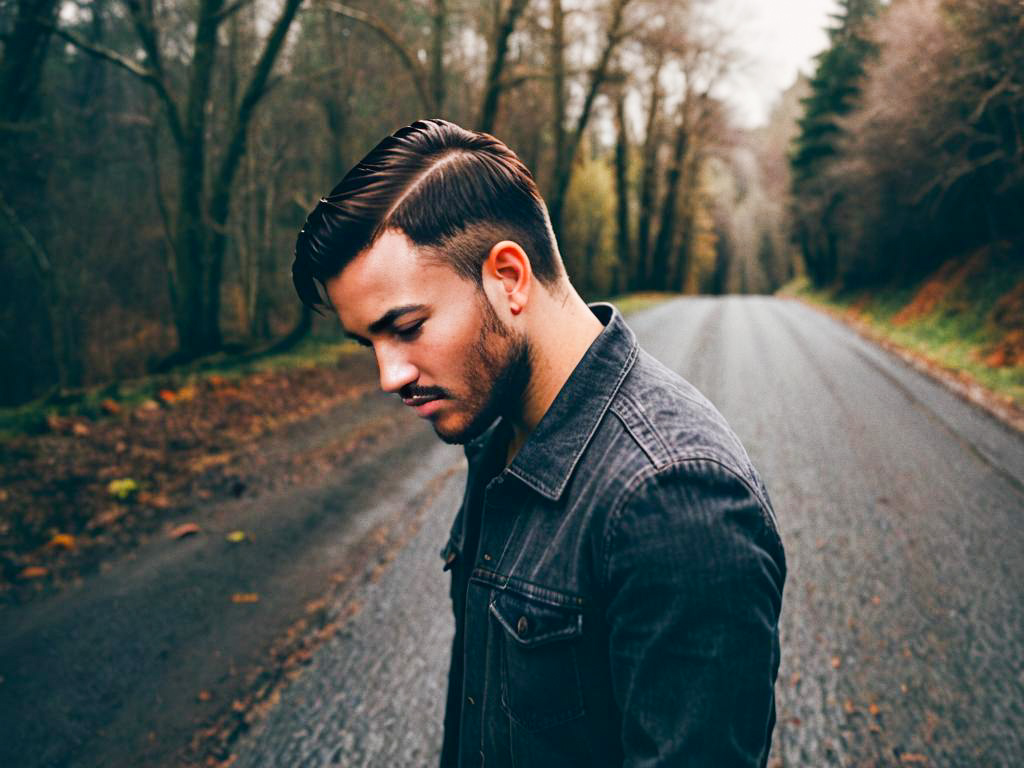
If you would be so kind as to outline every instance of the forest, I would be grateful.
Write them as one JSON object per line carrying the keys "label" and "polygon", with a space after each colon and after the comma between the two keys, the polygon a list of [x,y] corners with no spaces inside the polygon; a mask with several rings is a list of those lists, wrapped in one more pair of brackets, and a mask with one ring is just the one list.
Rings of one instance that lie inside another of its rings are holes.
{"label": "forest", "polygon": [[[781,95],[767,124],[745,128],[723,95],[723,86],[752,61],[706,0],[7,0],[0,7],[0,366],[0,406],[52,397],[209,359],[284,348],[311,333],[330,333],[332,325],[300,308],[289,279],[295,235],[315,201],[382,137],[422,116],[439,116],[499,136],[522,157],[541,185],[571,278],[588,299],[631,292],[770,293],[801,275],[818,287],[849,288],[917,279],[949,260],[1020,264],[1024,219],[1024,16],[1019,0],[841,0],[830,24],[828,49]],[[1024,327],[1024,296],[1003,313],[1008,328]]]}

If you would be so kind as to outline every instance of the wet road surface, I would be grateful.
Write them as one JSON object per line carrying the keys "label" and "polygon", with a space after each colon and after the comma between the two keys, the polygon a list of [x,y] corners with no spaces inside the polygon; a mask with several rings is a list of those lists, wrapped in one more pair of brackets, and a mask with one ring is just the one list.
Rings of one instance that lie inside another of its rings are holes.
{"label": "wet road surface", "polygon": [[[672,300],[629,318],[643,346],[702,390],[728,418],[764,477],[778,513],[789,564],[781,627],[783,655],[776,695],[779,714],[770,763],[775,766],[1024,766],[1024,439],[823,314],[793,302],[759,297]],[[128,563],[87,585],[87,600],[58,599],[19,616],[0,636],[0,719],[17,727],[0,733],[0,765],[114,765],[113,757],[147,755],[146,764],[167,765],[195,722],[195,689],[247,660],[283,631],[306,600],[330,593],[324,620],[340,626],[230,746],[235,766],[422,766],[436,763],[452,626],[445,575],[438,554],[460,498],[465,469],[459,449],[439,444],[423,423],[380,399],[368,399],[371,414],[401,427],[354,467],[297,497],[293,492],[224,511],[225,531],[240,517],[266,521],[255,539],[266,543],[239,563],[231,583],[196,588],[204,568],[220,551],[222,536]],[[332,570],[380,526],[409,531],[392,559],[359,563],[371,578],[351,578],[352,588],[327,593]],[[267,593],[260,604],[224,606],[224,589]]]}
{"label": "wet road surface", "polygon": [[[1024,439],[838,323],[799,304],[767,297],[674,300],[629,318],[644,347],[708,394],[737,431],[766,480],[779,515],[789,563],[782,624],[783,657],[776,693],[779,712],[771,760],[772,766],[1018,766],[1024,764]],[[446,534],[461,472],[392,569],[366,596],[367,606],[284,694],[275,709],[236,746],[237,766],[421,766],[437,755],[451,619],[437,551]]]}

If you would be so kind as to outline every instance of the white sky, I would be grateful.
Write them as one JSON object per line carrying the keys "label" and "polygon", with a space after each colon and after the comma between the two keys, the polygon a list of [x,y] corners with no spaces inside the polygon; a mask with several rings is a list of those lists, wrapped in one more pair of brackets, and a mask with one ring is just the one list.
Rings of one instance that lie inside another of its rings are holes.
{"label": "white sky", "polygon": [[799,70],[809,74],[813,68],[813,57],[829,45],[825,29],[831,22],[828,14],[837,10],[835,0],[715,0],[707,4],[711,15],[730,30],[730,39],[742,61],[735,76],[719,90],[719,94],[734,106],[736,119],[743,125],[751,127],[765,122],[775,101],[783,90],[793,83]]}

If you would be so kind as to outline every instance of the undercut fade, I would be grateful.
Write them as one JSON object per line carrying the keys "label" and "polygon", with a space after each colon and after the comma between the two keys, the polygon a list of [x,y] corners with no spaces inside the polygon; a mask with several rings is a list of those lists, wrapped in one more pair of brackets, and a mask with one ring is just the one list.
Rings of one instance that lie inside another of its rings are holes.
{"label": "undercut fade", "polygon": [[294,285],[302,302],[315,309],[327,306],[323,285],[389,229],[400,230],[429,259],[449,266],[466,279],[482,285],[482,266],[493,244],[505,239],[517,242],[528,255],[534,275],[545,285],[552,286],[565,274],[545,204],[530,172],[511,149],[490,134],[472,131],[442,119],[419,120],[379,142],[311,212],[297,238],[292,273]]}

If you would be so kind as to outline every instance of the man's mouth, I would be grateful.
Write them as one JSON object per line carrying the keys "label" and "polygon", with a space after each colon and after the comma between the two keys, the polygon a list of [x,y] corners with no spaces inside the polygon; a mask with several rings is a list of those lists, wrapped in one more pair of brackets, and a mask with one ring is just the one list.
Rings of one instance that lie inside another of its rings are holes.
{"label": "man's mouth", "polygon": [[435,400],[442,399],[442,396],[438,395],[420,395],[422,396],[406,397],[401,398],[405,404],[412,407],[420,406]]}
{"label": "man's mouth", "polygon": [[445,399],[443,395],[420,395],[412,397],[403,397],[402,399],[405,404],[416,409],[419,416],[426,418],[431,416],[443,407],[440,402]]}

